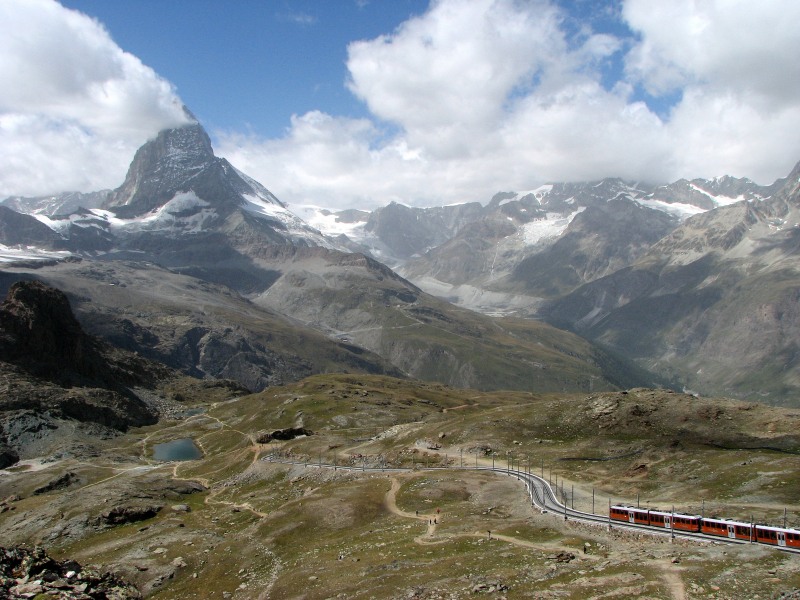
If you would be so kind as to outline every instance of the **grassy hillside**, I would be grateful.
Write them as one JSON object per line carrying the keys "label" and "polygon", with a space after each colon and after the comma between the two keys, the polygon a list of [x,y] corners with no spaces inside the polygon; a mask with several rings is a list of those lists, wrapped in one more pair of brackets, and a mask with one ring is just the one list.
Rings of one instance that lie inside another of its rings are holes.
{"label": "grassy hillside", "polygon": [[[799,414],[785,409],[643,389],[573,395],[457,390],[441,385],[365,375],[322,375],[236,399],[212,398],[186,380],[169,392],[192,414],[94,444],[50,462],[32,461],[0,477],[0,498],[16,494],[0,515],[6,543],[43,543],[54,555],[113,566],[153,598],[223,597],[246,598],[467,598],[479,593],[497,597],[587,598],[609,593],[618,598],[771,597],[800,586],[800,566],[796,558],[754,546],[713,546],[633,534],[569,522],[531,509],[521,484],[514,478],[459,469],[461,465],[514,463],[546,474],[580,509],[591,510],[593,490],[598,514],[613,500],[732,516],[780,523],[787,507],[789,525],[800,526]],[[191,437],[204,453],[202,460],[164,463],[151,458],[155,443]],[[301,426],[311,434],[286,441],[257,442],[265,433]],[[107,514],[123,507],[143,518],[112,526]],[[33,491],[67,472],[74,474],[64,488],[37,494]],[[407,472],[358,470],[380,466],[411,467]],[[300,463],[292,465],[259,460],[269,454]],[[138,509],[159,507],[151,516]],[[337,469],[318,467],[319,463],[337,464]]]}

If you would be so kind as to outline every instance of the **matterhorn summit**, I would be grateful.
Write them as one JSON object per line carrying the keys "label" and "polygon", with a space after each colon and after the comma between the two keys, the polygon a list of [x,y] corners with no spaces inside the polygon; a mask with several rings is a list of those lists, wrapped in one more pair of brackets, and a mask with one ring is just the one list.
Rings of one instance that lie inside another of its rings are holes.
{"label": "matterhorn summit", "polygon": [[173,234],[206,232],[220,229],[230,235],[243,225],[259,229],[273,243],[331,246],[331,242],[296,216],[264,186],[236,169],[226,159],[215,157],[208,134],[190,112],[186,111],[190,120],[187,124],[161,132],[137,151],[123,185],[111,192],[102,207],[111,226],[127,231],[160,231]]}
{"label": "matterhorn summit", "polygon": [[210,140],[204,129],[190,113],[186,111],[191,120],[184,126],[160,131],[156,138],[145,143],[136,153],[123,185],[111,193],[104,206],[120,217],[140,216],[166,203],[179,193],[187,191],[209,177],[210,171],[219,169],[224,161],[215,157]]}
{"label": "matterhorn summit", "polygon": [[[70,194],[42,199],[13,198],[13,207],[51,228],[61,238],[47,247],[84,254],[136,254],[141,259],[143,253],[152,260],[172,265],[167,256],[187,253],[187,245],[195,257],[198,249],[227,247],[247,256],[255,248],[270,245],[280,245],[339,249],[338,244],[297,217],[263,185],[234,168],[227,160],[215,156],[208,134],[192,114],[186,109],[187,123],[162,131],[137,151],[122,185],[115,190],[90,194]],[[74,208],[67,214],[63,209],[71,203]],[[75,201],[86,201],[75,208]]]}

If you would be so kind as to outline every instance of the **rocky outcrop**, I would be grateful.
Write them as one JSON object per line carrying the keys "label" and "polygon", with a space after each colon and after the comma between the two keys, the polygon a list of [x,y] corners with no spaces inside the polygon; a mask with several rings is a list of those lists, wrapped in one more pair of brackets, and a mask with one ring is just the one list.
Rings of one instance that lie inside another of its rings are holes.
{"label": "rocky outcrop", "polygon": [[14,464],[19,461],[19,454],[15,450],[4,443],[0,443],[0,469],[3,469]]}
{"label": "rocky outcrop", "polygon": [[115,361],[114,349],[99,340],[84,333],[73,313],[66,295],[61,291],[37,281],[21,281],[12,285],[5,300],[0,307],[0,361],[13,364],[33,375],[63,386],[89,386],[121,391],[128,385],[149,383],[167,374],[167,370],[131,356]]}
{"label": "rocky outcrop", "polygon": [[61,292],[36,281],[23,281],[13,285],[0,308],[0,359],[25,366],[39,374],[49,378],[70,371],[90,377],[95,375],[100,369],[97,359],[97,353],[90,340],[82,331],[71,310],[66,296]]}
{"label": "rocky outcrop", "polygon": [[157,515],[163,507],[160,505],[154,505],[134,506],[127,505],[123,506],[118,506],[104,512],[99,516],[98,521],[100,524],[111,525],[118,525],[146,520]]}
{"label": "rocky outcrop", "polygon": [[0,596],[11,599],[24,598],[56,597],[62,599],[128,600],[141,597],[139,591],[131,584],[111,572],[102,572],[92,568],[85,568],[73,560],[58,561],[48,556],[43,548],[28,549],[20,547],[0,548]]}
{"label": "rocky outcrop", "polygon": [[0,468],[14,464],[23,454],[38,453],[47,454],[64,441],[59,438],[61,425],[68,423],[88,424],[87,435],[105,436],[133,427],[156,423],[158,412],[130,390],[134,387],[150,389],[173,374],[165,367],[114,348],[102,341],[86,334],[73,314],[65,293],[37,281],[20,281],[11,286],[5,301],[0,306]]}
{"label": "rocky outcrop", "polygon": [[119,351],[98,339],[86,334],[75,317],[65,294],[59,290],[37,281],[19,281],[10,287],[7,297],[0,307],[0,361],[12,364],[35,376],[65,387],[78,386],[103,388],[124,393],[127,387],[135,385],[150,387],[157,381],[172,374],[165,367]]}
{"label": "rocky outcrop", "polygon": [[51,481],[47,484],[34,490],[33,494],[38,495],[58,490],[62,490],[80,482],[81,478],[72,472],[68,472]]}
{"label": "rocky outcrop", "polygon": [[287,428],[274,431],[271,433],[264,432],[258,435],[257,439],[257,443],[268,443],[273,440],[277,440],[284,441],[294,439],[297,437],[305,436],[309,436],[313,434],[313,432],[307,429],[300,427],[294,428]]}

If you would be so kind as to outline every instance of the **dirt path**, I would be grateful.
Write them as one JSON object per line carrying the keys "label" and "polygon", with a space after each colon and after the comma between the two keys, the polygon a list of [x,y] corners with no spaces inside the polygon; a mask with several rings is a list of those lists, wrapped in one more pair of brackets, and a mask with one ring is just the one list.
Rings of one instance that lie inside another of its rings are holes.
{"label": "dirt path", "polygon": [[687,600],[688,598],[683,581],[679,573],[679,568],[674,564],[668,561],[659,561],[658,563],[662,570],[662,577],[670,593],[673,600]]}
{"label": "dirt path", "polygon": [[402,510],[397,506],[396,495],[400,487],[400,481],[393,477],[391,480],[391,486],[385,497],[384,503],[386,507],[391,513],[404,518],[408,518],[427,522],[427,528],[426,533],[417,537],[414,541],[419,544],[431,543],[430,540],[435,532],[437,527],[438,521],[441,516],[440,514],[420,514],[416,511],[414,514]]}
{"label": "dirt path", "polygon": [[[521,540],[507,535],[485,532],[461,533],[449,534],[445,537],[435,539],[434,535],[439,523],[444,517],[441,513],[421,514],[417,512],[413,513],[404,511],[397,506],[396,496],[402,484],[397,477],[391,477],[391,486],[384,499],[384,505],[391,513],[401,517],[427,522],[427,529],[425,533],[414,538],[414,542],[420,545],[428,545],[441,544],[459,538],[470,537],[497,540],[521,547],[546,551],[551,551],[555,548],[562,550],[568,550],[568,548],[550,543],[544,544]],[[678,577],[678,583],[682,584]],[[681,600],[686,599],[680,596]]]}

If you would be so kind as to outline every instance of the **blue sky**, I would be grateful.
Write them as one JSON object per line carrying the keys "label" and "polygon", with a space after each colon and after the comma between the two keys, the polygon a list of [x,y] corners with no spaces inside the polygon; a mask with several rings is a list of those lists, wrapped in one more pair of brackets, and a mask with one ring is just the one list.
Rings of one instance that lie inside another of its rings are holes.
{"label": "blue sky", "polygon": [[288,125],[291,116],[320,108],[331,114],[364,117],[368,110],[345,88],[347,45],[353,40],[370,39],[391,31],[411,16],[424,13],[428,3],[424,0],[374,0],[368,3],[349,0],[287,0],[222,2],[218,0],[139,0],[128,2],[101,0],[64,0],[63,5],[83,12],[100,20],[118,44],[175,85],[178,93],[209,130],[233,130],[250,128],[265,136],[280,136]]}
{"label": "blue sky", "polygon": [[0,4],[0,195],[42,195],[67,190],[88,191],[119,186],[136,148],[163,128],[181,124],[184,102],[210,132],[216,153],[258,180],[291,205],[373,208],[395,200],[412,206],[488,200],[497,191],[532,189],[546,182],[592,180],[608,176],[662,183],[683,177],[744,176],[765,184],[786,175],[800,157],[800,1],[674,0],[338,0],[211,1],[3,0]]}

